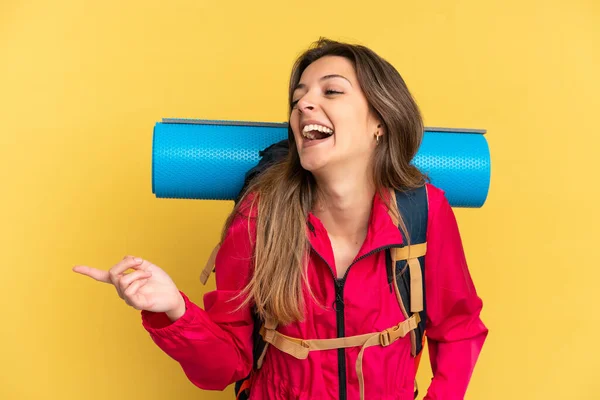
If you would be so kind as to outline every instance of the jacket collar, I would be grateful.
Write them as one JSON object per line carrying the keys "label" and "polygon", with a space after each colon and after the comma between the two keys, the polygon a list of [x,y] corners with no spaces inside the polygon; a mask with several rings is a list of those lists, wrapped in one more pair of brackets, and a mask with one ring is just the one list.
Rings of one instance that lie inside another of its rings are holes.
{"label": "jacket collar", "polygon": [[[371,213],[369,219],[367,234],[364,242],[355,259],[355,260],[386,248],[393,247],[400,247],[403,242],[401,233],[390,217],[385,201],[376,193],[372,203]],[[332,267],[335,265],[333,251],[328,233],[320,220],[310,211],[307,220],[309,241],[313,249]],[[386,200],[390,200],[390,196],[386,196]]]}

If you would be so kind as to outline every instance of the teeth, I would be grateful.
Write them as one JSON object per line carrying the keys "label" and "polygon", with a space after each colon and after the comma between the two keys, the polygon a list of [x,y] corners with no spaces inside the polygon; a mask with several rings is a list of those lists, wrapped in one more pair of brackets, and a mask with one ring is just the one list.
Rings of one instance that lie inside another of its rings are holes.
{"label": "teeth", "polygon": [[309,124],[311,125],[306,125],[303,130],[303,136],[308,138],[310,139],[314,139],[315,137],[313,133],[310,132],[313,131],[317,131],[329,134],[333,134],[333,130],[327,127],[321,125],[315,124]]}

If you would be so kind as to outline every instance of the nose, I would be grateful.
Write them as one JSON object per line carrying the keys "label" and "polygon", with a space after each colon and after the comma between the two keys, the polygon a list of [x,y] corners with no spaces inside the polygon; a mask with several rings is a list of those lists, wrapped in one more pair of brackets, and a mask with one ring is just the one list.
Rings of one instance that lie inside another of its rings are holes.
{"label": "nose", "polygon": [[313,111],[314,111],[316,106],[314,102],[313,101],[312,102],[307,92],[307,94],[302,97],[297,103],[297,107],[300,112]]}

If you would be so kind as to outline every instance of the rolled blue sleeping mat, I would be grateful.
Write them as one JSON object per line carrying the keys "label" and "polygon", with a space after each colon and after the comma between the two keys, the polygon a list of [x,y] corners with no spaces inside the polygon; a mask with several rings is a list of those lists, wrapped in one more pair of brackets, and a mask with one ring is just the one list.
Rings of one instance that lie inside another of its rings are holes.
{"label": "rolled blue sleeping mat", "polygon": [[[164,119],[154,125],[152,160],[152,190],[157,198],[201,199],[214,200],[234,200],[243,186],[246,173],[259,162],[259,152],[274,143],[288,138],[287,123],[272,123],[184,119]],[[452,207],[481,207],[487,198],[490,182],[490,152],[483,130],[427,127],[423,141],[412,164],[428,175],[432,184],[444,190]]]}

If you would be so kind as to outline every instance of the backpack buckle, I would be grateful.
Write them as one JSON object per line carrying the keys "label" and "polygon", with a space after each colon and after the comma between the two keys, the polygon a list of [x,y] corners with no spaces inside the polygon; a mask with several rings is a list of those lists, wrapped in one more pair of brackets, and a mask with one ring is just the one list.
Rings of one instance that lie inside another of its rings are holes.
{"label": "backpack buckle", "polygon": [[390,334],[388,330],[384,330],[386,331],[380,332],[380,338],[379,336],[380,341],[380,345],[383,347],[386,347],[390,345],[391,343],[391,339]]}

